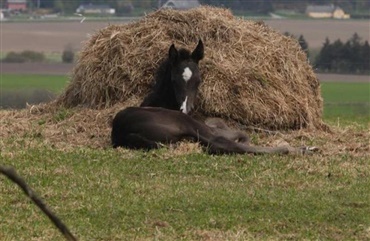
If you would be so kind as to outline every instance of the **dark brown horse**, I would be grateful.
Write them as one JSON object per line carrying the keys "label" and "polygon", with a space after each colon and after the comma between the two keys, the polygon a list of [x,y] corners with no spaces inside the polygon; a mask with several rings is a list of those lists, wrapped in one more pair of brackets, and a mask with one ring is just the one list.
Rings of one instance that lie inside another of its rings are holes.
{"label": "dark brown horse", "polygon": [[204,49],[203,42],[199,40],[198,44],[191,54],[190,51],[186,49],[177,50],[174,44],[172,44],[169,50],[167,59],[162,62],[155,76],[155,85],[151,93],[146,97],[140,107],[145,107],[149,106],[154,107],[161,107],[174,110],[180,110],[184,113],[188,113],[192,110],[201,80],[198,64],[200,60],[204,58]]}
{"label": "dark brown horse", "polygon": [[196,120],[186,114],[192,110],[201,79],[198,63],[204,56],[204,47],[201,39],[193,52],[183,49],[177,50],[173,44],[169,50],[168,57],[160,66],[156,76],[156,83],[152,91],[144,100],[140,107],[130,107],[119,112],[114,118],[112,126],[111,139],[113,147],[126,147],[134,149],[149,149],[158,148],[160,143],[174,143],[183,140],[199,141],[202,146],[204,146],[209,153],[221,154],[238,153],[277,153],[304,152],[308,150],[307,148],[292,148],[288,146],[280,147],[264,147],[250,146],[248,137],[244,133],[230,129],[223,122],[218,119],[214,119],[208,120],[204,123]]}
{"label": "dark brown horse", "polygon": [[125,147],[133,149],[154,149],[160,147],[160,143],[166,144],[171,143],[176,143],[183,140],[187,140],[199,142],[209,153],[214,154],[249,153],[259,154],[266,153],[279,153],[283,154],[294,153],[304,153],[317,150],[309,147],[295,148],[289,146],[269,147],[250,146],[247,137],[239,131],[233,131],[218,124],[209,126],[202,122],[196,120],[190,116],[178,111],[155,107],[129,107],[117,113],[113,121],[111,139],[113,147]]}

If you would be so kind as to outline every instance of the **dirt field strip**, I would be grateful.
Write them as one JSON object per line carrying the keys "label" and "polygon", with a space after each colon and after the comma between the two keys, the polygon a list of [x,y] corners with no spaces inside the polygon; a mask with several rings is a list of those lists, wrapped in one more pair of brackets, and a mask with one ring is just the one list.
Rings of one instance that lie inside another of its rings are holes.
{"label": "dirt field strip", "polygon": [[369,41],[370,37],[369,20],[335,20],[329,19],[331,20],[269,20],[265,21],[268,25],[277,30],[283,33],[288,32],[296,36],[298,36],[302,34],[308,43],[309,48],[321,48],[324,42],[327,36],[331,42],[333,42],[338,39],[340,39],[344,42],[351,38],[354,33],[358,33],[364,42],[365,40]]}
{"label": "dirt field strip", "polygon": [[[121,24],[126,23],[131,20],[125,19],[121,21],[86,21],[82,23],[78,21],[64,22],[33,22],[13,23],[1,22],[1,41],[2,43],[1,52],[31,50],[51,53],[56,52],[60,53],[64,50],[65,46],[69,44],[78,51],[82,46],[81,42],[86,41],[89,35],[111,24]],[[369,27],[369,22],[366,20],[282,20],[265,20],[268,25],[282,33],[287,32],[298,36],[303,34],[308,43],[310,48],[320,48],[327,36],[332,42],[339,38],[343,41],[348,40],[356,31],[363,40],[370,40]]]}
{"label": "dirt field strip", "polygon": [[316,74],[320,82],[355,82],[366,83],[370,83],[370,76],[368,75],[353,75],[335,74]]}

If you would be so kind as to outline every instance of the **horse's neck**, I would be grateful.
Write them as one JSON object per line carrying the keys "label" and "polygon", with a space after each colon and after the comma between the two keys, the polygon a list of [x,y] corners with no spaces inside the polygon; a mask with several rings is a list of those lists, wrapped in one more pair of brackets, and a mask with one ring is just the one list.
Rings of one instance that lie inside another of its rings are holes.
{"label": "horse's neck", "polygon": [[161,107],[169,109],[179,109],[179,107],[176,101],[176,99],[173,86],[171,80],[171,69],[169,65],[165,66],[163,66],[159,71],[156,77],[156,83],[154,87],[153,91],[144,101],[144,105],[148,106]]}
{"label": "horse's neck", "polygon": [[174,94],[174,90],[173,85],[171,81],[171,70],[170,66],[167,66],[167,67],[163,72],[159,73],[156,77],[156,85],[154,89],[154,91],[157,94],[158,98],[168,99],[169,97],[167,96],[175,96]]}

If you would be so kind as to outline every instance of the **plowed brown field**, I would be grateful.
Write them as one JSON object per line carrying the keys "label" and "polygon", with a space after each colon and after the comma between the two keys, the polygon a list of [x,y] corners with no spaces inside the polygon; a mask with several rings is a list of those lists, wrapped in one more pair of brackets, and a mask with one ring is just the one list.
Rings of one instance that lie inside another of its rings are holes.
{"label": "plowed brown field", "polygon": [[[11,51],[18,51],[29,50],[38,51],[46,53],[61,53],[67,45],[71,45],[75,50],[79,50],[83,47],[83,42],[87,40],[90,35],[111,24],[125,24],[130,20],[126,19],[123,21],[86,21],[82,23],[78,21],[60,22],[25,22],[21,23],[1,22],[0,29],[1,53],[5,53]],[[283,33],[288,32],[297,36],[303,34],[311,48],[320,48],[327,36],[332,42],[339,38],[346,42],[356,31],[363,40],[370,40],[369,25],[368,20],[267,20],[266,23],[273,28]],[[66,74],[72,69],[72,65],[56,64],[11,64],[1,63],[1,73],[18,73],[33,74],[37,73],[44,74]],[[354,76],[320,75],[319,79],[323,81],[329,80],[336,81],[347,81],[348,78],[350,81],[369,82],[369,76]]]}
{"label": "plowed brown field", "polygon": [[[21,23],[1,22],[0,34],[1,40],[1,52],[31,50],[45,52],[62,52],[66,45],[70,44],[77,50],[81,49],[83,41],[87,40],[89,34],[93,34],[100,29],[112,24],[122,24],[127,23],[127,19],[124,21],[115,21],[111,22],[105,21],[86,21],[82,23],[78,21],[60,22],[25,22]],[[321,47],[326,37],[333,41],[339,38],[346,42],[356,31],[364,40],[369,40],[369,22],[365,20],[270,20],[264,21],[273,28],[283,33],[288,32],[298,36],[302,33],[311,48],[317,48]]]}

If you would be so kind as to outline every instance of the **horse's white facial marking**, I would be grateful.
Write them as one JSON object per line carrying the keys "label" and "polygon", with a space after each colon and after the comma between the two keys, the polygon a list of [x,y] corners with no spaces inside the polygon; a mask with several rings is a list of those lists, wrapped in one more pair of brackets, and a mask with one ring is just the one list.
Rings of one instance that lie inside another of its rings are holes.
{"label": "horse's white facial marking", "polygon": [[192,75],[192,72],[189,67],[186,67],[184,70],[183,74],[182,75],[182,76],[186,83],[191,77]]}
{"label": "horse's white facial marking", "polygon": [[187,101],[188,97],[186,95],[186,97],[180,108],[181,111],[186,114],[188,113],[187,108]]}

